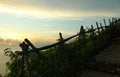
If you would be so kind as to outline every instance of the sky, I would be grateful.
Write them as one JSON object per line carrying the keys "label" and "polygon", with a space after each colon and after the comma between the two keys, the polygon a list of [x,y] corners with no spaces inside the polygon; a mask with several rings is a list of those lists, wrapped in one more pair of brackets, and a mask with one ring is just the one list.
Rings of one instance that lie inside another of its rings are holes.
{"label": "sky", "polygon": [[93,24],[95,24],[96,21],[101,22],[103,18],[108,19],[112,17],[120,17],[120,0],[76,0],[0,0],[0,45],[6,45],[4,46],[10,45],[14,45],[18,44],[24,40],[24,38],[26,38],[30,39],[33,43],[41,45],[45,45],[49,43],[54,42],[59,38],[58,33],[61,32],[63,33],[63,37],[68,37],[79,32],[79,29],[81,25],[88,27]]}

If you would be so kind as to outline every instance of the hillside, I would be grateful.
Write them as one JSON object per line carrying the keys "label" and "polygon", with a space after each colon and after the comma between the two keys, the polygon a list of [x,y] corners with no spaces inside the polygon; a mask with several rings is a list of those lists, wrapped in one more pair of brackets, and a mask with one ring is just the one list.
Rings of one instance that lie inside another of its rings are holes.
{"label": "hillside", "polygon": [[86,70],[85,68],[82,74],[82,75],[77,76],[80,77],[119,77],[120,75],[119,76],[120,72],[120,37],[117,37],[113,39],[110,45],[101,51],[100,52],[99,54],[94,57],[94,61],[89,62],[87,68],[86,66]]}
{"label": "hillside", "polygon": [[[7,67],[10,72],[5,76],[10,77],[35,77],[97,77],[96,74],[100,76],[99,74],[102,74],[102,76],[106,75],[106,76],[110,76],[115,73],[115,75],[117,75],[116,73],[119,73],[119,68],[118,70],[119,64],[119,50],[120,42],[119,44],[120,38],[119,40],[120,34],[120,19],[114,18],[113,17],[112,22],[110,21],[109,25],[106,25],[105,19],[104,21],[105,25],[104,27],[101,23],[99,26],[97,21],[96,23],[96,27],[98,28],[94,28],[92,24],[91,27],[91,28],[87,30],[82,26],[81,25],[80,32],[67,38],[63,38],[62,33],[59,33],[60,38],[57,40],[59,41],[50,45],[45,46],[38,48],[37,48],[27,39],[24,40],[20,45],[20,46],[22,49],[22,51],[18,51],[14,53],[9,49],[9,48],[5,50],[5,54],[10,57],[10,61],[6,63]],[[65,43],[69,40],[73,38],[75,38],[72,42],[68,43]]]}

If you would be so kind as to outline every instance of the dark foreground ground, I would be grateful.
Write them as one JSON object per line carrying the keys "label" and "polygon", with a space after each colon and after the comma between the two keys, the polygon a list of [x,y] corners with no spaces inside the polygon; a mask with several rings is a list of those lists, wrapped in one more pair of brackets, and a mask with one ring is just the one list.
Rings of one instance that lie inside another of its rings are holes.
{"label": "dark foreground ground", "polygon": [[112,43],[105,49],[101,51],[98,55],[94,57],[93,61],[90,61],[82,72],[83,73],[79,72],[77,73],[77,77],[120,77],[120,37],[116,37],[118,38],[113,39]]}

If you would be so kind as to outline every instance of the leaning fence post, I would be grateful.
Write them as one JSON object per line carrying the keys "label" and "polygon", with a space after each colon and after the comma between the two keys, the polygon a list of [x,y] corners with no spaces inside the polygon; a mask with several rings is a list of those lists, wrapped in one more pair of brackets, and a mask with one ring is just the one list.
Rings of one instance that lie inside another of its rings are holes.
{"label": "leaning fence post", "polygon": [[105,19],[103,19],[106,30],[107,29],[107,25]]}
{"label": "leaning fence post", "polygon": [[114,27],[114,18],[112,18],[112,24]]}
{"label": "leaning fence post", "polygon": [[79,38],[81,36],[85,37],[85,31],[83,26],[82,25],[80,29]]}
{"label": "leaning fence post", "polygon": [[101,26],[102,32],[104,30],[101,22],[100,24],[100,28]]}
{"label": "leaning fence post", "polygon": [[63,39],[62,33],[59,33],[60,38],[59,39],[60,43],[61,41],[62,43]]}
{"label": "leaning fence post", "polygon": [[64,44],[63,40],[64,40],[61,32],[59,32],[59,37],[61,37],[57,40],[62,43],[59,45],[64,48],[63,45]]}
{"label": "leaning fence post", "polygon": [[[93,42],[93,50],[96,51],[95,39],[95,35],[93,25],[91,25],[91,31],[92,35],[91,33],[91,38]],[[96,54],[96,53],[95,52],[95,54]]]}
{"label": "leaning fence post", "polygon": [[41,56],[40,51],[39,53],[37,49],[27,38],[24,40],[34,51],[35,49],[35,52],[38,56],[40,60],[41,58]]}
{"label": "leaning fence post", "polygon": [[24,42],[19,45],[22,49],[24,54],[23,53],[25,65],[27,69],[26,72],[27,70],[27,75],[28,77],[32,77],[32,70],[31,72],[29,61],[27,53],[28,52],[28,48],[29,48],[27,44]]}
{"label": "leaning fence post", "polygon": [[113,25],[112,24],[111,19],[109,19],[109,26]]}
{"label": "leaning fence post", "polygon": [[81,26],[79,36],[80,37],[84,38],[83,39],[82,45],[83,43],[86,50],[86,35],[85,30],[83,26]]}
{"label": "leaning fence post", "polygon": [[118,27],[118,18],[116,18],[116,24]]}
{"label": "leaning fence post", "polygon": [[120,18],[118,18],[118,22],[120,23]]}
{"label": "leaning fence post", "polygon": [[96,22],[96,24],[98,31],[98,35],[100,35],[100,29],[98,25],[98,22]]}
{"label": "leaning fence post", "polygon": [[117,18],[115,18],[115,24],[117,27],[118,23]]}
{"label": "leaning fence post", "polygon": [[64,45],[63,47],[64,43],[63,40],[64,40],[61,32],[59,33],[60,39],[59,37],[59,42],[61,42],[60,46],[61,46],[63,50],[64,52]]}
{"label": "leaning fence post", "polygon": [[112,26],[115,26],[116,23],[115,22],[116,19],[114,18],[112,18]]}

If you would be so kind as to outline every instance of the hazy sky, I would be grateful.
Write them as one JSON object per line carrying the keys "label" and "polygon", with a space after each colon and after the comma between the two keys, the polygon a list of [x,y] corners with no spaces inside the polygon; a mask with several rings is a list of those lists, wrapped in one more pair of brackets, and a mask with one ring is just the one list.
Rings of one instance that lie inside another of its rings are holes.
{"label": "hazy sky", "polygon": [[84,25],[85,27],[89,26],[97,21],[99,21],[105,18],[107,19],[113,17],[120,17],[120,0],[0,0],[0,41],[0,45],[6,45],[16,44],[20,41],[24,40],[24,38],[28,38],[34,41],[35,43],[35,40],[40,42],[42,43],[54,41],[58,38],[58,33],[61,32],[62,32],[64,36],[71,36],[71,34],[74,34],[78,32],[81,25]]}

